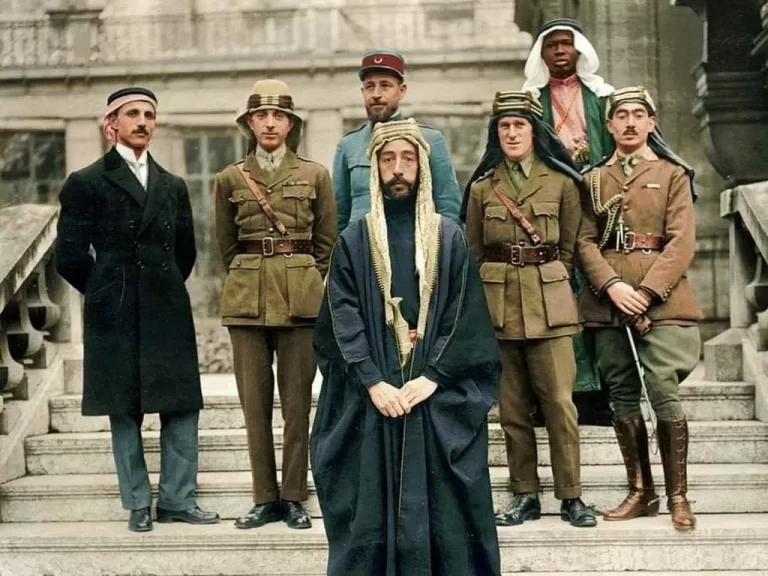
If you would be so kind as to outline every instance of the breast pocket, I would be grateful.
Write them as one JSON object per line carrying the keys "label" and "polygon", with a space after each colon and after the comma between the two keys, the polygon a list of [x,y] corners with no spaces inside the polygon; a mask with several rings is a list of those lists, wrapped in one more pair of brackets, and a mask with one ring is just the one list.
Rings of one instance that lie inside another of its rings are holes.
{"label": "breast pocket", "polygon": [[489,206],[485,208],[483,220],[483,231],[484,245],[488,246],[506,243],[510,242],[514,242],[514,227],[507,210],[504,206]]}
{"label": "breast pocket", "polygon": [[359,161],[350,166],[349,173],[350,178],[351,194],[353,198],[363,196],[369,196],[370,163]]}
{"label": "breast pocket", "polygon": [[313,203],[317,196],[314,187],[310,185],[295,185],[291,186],[284,186],[282,190],[283,209],[286,213],[286,217],[285,225],[299,231],[311,231],[314,222]]}
{"label": "breast pocket", "polygon": [[572,290],[567,272],[562,262],[558,261],[552,261],[539,266],[543,300],[547,319],[547,325],[552,328],[575,325],[579,322],[575,296]]}
{"label": "breast pocket", "polygon": [[559,203],[555,202],[534,202],[531,206],[536,220],[532,224],[544,243],[557,244],[560,238],[559,225]]}
{"label": "breast pocket", "polygon": [[235,225],[245,233],[264,231],[267,227],[267,220],[266,215],[251,191],[247,189],[239,189],[233,191],[230,196],[229,202],[236,206],[237,212],[235,216]]}

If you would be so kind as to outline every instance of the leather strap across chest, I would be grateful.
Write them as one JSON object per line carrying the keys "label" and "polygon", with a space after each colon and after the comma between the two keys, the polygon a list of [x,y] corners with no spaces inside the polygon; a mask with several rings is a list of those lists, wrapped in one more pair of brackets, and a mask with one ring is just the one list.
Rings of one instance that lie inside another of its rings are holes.
{"label": "leather strap across chest", "polygon": [[530,222],[507,196],[501,191],[498,188],[495,181],[492,181],[491,185],[494,192],[513,218],[523,229],[529,237],[534,246],[541,244],[541,238],[534,227]]}
{"label": "leather strap across chest", "polygon": [[237,165],[237,167],[249,188],[257,200],[265,214],[270,221],[283,237],[289,234],[285,226],[275,213],[269,204],[265,196],[256,182],[249,178],[248,174],[244,169],[243,163]]}

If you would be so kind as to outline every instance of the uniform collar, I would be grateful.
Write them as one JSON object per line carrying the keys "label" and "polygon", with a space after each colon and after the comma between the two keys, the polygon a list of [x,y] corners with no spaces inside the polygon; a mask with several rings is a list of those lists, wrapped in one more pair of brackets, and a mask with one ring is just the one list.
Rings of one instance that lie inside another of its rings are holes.
{"label": "uniform collar", "polygon": [[535,157],[533,150],[526,156],[518,161],[515,161],[507,159],[505,161],[508,169],[518,163],[525,177],[526,178],[530,177],[530,174],[534,163]]}
{"label": "uniform collar", "polygon": [[[636,156],[642,159],[649,161],[655,161],[659,159],[659,158],[648,145],[647,145],[639,150],[627,156]],[[611,166],[617,162],[619,158],[625,156],[619,154],[618,150],[616,150],[609,160],[606,163],[607,166]]]}

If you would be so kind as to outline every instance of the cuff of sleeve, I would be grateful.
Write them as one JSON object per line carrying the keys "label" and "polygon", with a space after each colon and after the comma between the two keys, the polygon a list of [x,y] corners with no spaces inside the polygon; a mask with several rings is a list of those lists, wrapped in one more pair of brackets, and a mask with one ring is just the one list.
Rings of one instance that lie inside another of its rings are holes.
{"label": "cuff of sleeve", "polygon": [[599,297],[602,297],[601,298],[605,296],[609,287],[621,281],[621,279],[617,276],[609,280],[600,288],[599,293]]}
{"label": "cuff of sleeve", "polygon": [[364,387],[368,387],[384,380],[384,379],[380,371],[370,357],[367,357],[359,362],[355,362],[350,365],[350,370],[357,378]]}
{"label": "cuff of sleeve", "polygon": [[449,382],[449,378],[445,375],[441,373],[431,366],[427,365],[421,375],[434,382],[441,387],[446,387]]}
{"label": "cuff of sleeve", "polygon": [[652,302],[664,302],[664,297],[651,287],[647,285],[639,285],[639,289],[646,293],[651,299]]}

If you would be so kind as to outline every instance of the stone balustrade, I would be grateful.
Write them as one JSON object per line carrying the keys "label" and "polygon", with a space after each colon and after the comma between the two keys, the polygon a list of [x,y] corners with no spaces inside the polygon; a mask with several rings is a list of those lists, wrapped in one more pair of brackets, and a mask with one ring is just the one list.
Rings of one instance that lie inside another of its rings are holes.
{"label": "stone balustrade", "polygon": [[69,68],[120,65],[150,61],[181,64],[185,63],[232,64],[233,60],[259,58],[303,58],[354,55],[357,60],[361,51],[372,46],[396,46],[412,56],[419,53],[437,56],[469,50],[526,51],[531,45],[531,35],[519,31],[514,22],[514,1],[483,0],[403,5],[376,4],[328,7],[305,7],[286,4],[279,7],[209,13],[192,12],[147,16],[103,16],[100,10],[71,10],[49,11],[45,18],[0,22],[0,70],[32,68]]}
{"label": "stone balustrade", "polygon": [[56,303],[57,297],[66,296],[69,290],[55,272],[51,258],[56,235],[57,209],[51,206],[39,205],[20,205],[0,210],[0,397],[13,397],[25,399],[27,377],[26,368],[47,368],[54,352],[50,346],[50,342],[71,340],[71,334],[64,334],[59,328],[62,308]]}

